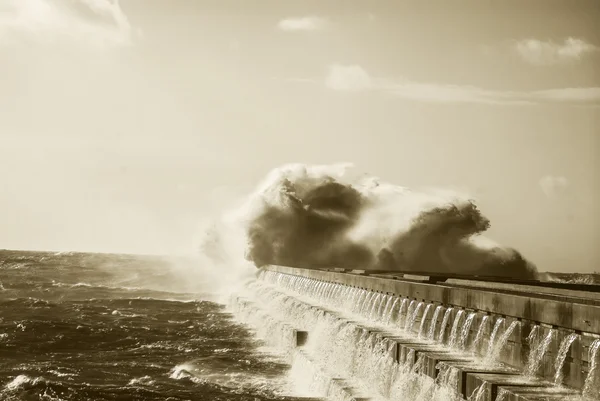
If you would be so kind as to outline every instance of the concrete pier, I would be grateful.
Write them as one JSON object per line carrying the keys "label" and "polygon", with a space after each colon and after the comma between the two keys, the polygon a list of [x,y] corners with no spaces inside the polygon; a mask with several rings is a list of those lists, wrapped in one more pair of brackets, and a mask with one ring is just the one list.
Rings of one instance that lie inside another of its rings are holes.
{"label": "concrete pier", "polygon": [[[556,399],[581,392],[591,364],[588,351],[592,343],[600,338],[600,294],[595,287],[569,288],[548,288],[541,285],[496,283],[491,281],[481,282],[474,280],[449,280],[432,283],[420,280],[389,276],[330,270],[301,269],[279,266],[267,266],[263,270],[291,276],[305,277],[325,283],[335,283],[384,295],[421,303],[432,311],[439,307],[442,316],[447,312],[449,322],[453,322],[460,310],[463,318],[470,314],[472,322],[468,335],[475,336],[475,330],[481,330],[481,346],[485,348],[494,330],[494,326],[481,324],[483,319],[497,322],[499,332],[508,333],[503,351],[496,358],[502,363],[496,367],[483,366],[477,362],[474,355],[453,352],[416,337],[399,338],[387,333],[379,333],[395,344],[393,352],[397,361],[415,363],[420,357],[422,361],[421,373],[435,379],[443,369],[452,368],[456,370],[457,387],[465,399],[477,391],[482,393],[478,401],[494,401],[500,392],[504,401],[532,401],[542,399]],[[548,343],[534,375],[524,376],[528,357],[531,351],[528,337],[535,326],[537,338],[546,339]],[[561,369],[560,383],[556,383],[556,359],[564,342],[569,342]],[[442,342],[447,341],[453,324],[440,328]],[[423,317],[422,308],[418,317],[419,323]],[[430,312],[424,324],[433,317]],[[364,327],[369,331],[378,329]]]}

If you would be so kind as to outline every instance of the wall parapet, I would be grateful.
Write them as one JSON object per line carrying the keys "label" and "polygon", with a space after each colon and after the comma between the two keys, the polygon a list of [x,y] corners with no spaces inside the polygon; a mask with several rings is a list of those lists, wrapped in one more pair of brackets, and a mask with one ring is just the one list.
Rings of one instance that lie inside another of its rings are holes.
{"label": "wall parapet", "polygon": [[590,304],[590,299],[570,296],[561,296],[560,291],[549,299],[548,294],[528,292],[516,293],[518,288],[508,293],[502,290],[491,287],[480,288],[452,286],[441,283],[428,283],[399,279],[385,278],[340,272],[297,268],[282,266],[270,265],[262,269],[288,274],[313,278],[319,280],[338,283],[382,293],[390,294],[435,303],[479,311],[534,322],[581,333],[600,334],[600,304]]}

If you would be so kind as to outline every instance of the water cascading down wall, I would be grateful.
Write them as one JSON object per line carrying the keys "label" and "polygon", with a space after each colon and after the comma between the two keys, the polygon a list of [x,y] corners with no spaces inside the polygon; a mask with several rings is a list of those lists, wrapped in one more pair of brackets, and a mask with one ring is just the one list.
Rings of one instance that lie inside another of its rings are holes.
{"label": "water cascading down wall", "polygon": [[302,269],[269,265],[257,271],[257,279],[248,284],[244,292],[231,298],[231,307],[237,316],[256,330],[257,335],[269,343],[286,351],[298,391],[306,395],[336,400],[471,401],[600,400],[600,298],[597,292],[460,280],[432,283],[402,278],[333,271]]}

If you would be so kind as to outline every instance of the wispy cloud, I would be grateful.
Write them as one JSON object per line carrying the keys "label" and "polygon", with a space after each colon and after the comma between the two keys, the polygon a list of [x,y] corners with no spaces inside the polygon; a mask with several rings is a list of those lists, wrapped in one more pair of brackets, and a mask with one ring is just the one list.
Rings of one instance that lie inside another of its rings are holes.
{"label": "wispy cloud", "polygon": [[551,197],[556,196],[561,193],[565,191],[568,187],[569,183],[567,179],[563,176],[548,175],[541,178],[539,182],[539,186],[547,197]]}
{"label": "wispy cloud", "polygon": [[563,43],[558,43],[550,41],[543,41],[535,39],[527,39],[516,42],[513,48],[525,62],[536,65],[549,65],[570,63],[578,61],[591,53],[598,52],[600,48],[581,39],[570,37],[563,41]]}
{"label": "wispy cloud", "polygon": [[278,28],[284,31],[292,32],[299,31],[315,31],[323,29],[327,25],[327,20],[323,18],[315,16],[308,16],[304,17],[292,18],[283,19],[277,24]]}
{"label": "wispy cloud", "polygon": [[[329,67],[324,83],[327,88],[342,92],[361,92],[368,91],[385,93],[403,99],[416,101],[442,103],[461,103],[528,105],[551,103],[578,104],[600,104],[600,87],[566,88],[552,89],[533,91],[503,91],[491,90],[473,86],[417,82],[409,80],[392,80],[372,77],[365,69],[358,65],[348,65],[334,64]],[[319,80],[303,78],[289,81],[304,82],[319,82]]]}
{"label": "wispy cloud", "polygon": [[600,87],[578,88],[564,88],[534,91],[495,91],[472,86],[467,86],[411,82],[402,84],[393,84],[383,88],[397,96],[409,99],[433,102],[456,103],[470,103],[506,105],[530,105],[556,103],[571,104],[600,104]]}
{"label": "wispy cloud", "polygon": [[329,67],[329,71],[325,81],[326,86],[334,90],[343,91],[360,91],[370,89],[374,86],[373,85],[370,75],[359,65],[344,65],[334,64]]}
{"label": "wispy cloud", "polygon": [[67,40],[78,42],[88,45],[128,45],[132,43],[134,36],[134,32],[128,19],[117,0],[4,0],[0,7],[0,43],[6,44],[17,43],[26,40],[49,44]]}

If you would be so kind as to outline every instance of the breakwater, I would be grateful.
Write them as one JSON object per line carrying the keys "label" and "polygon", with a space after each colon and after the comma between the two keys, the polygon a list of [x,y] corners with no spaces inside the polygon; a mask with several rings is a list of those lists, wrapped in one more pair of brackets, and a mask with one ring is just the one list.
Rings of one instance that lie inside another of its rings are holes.
{"label": "breakwater", "polygon": [[297,393],[310,397],[322,397],[335,400],[382,400],[487,401],[600,400],[600,297],[595,285],[564,288],[528,283],[524,284],[469,280],[444,280],[440,282],[392,275],[268,266],[258,271],[256,280],[249,283],[243,292],[232,297],[231,308],[240,319],[255,328],[257,335],[270,344],[286,351]]}

